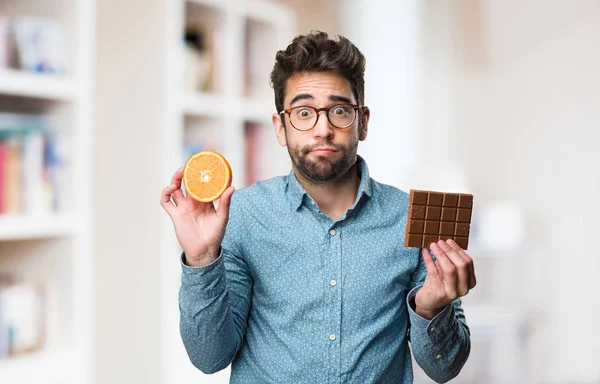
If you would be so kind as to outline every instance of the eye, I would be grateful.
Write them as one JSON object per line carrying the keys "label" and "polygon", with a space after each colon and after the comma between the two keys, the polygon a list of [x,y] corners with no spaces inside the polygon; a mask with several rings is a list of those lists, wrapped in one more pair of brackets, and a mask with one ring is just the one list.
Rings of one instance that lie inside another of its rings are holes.
{"label": "eye", "polygon": [[295,114],[296,114],[298,118],[304,119],[309,118],[313,115],[313,111],[309,108],[304,108],[302,107],[295,110]]}
{"label": "eye", "polygon": [[345,105],[340,105],[335,107],[334,107],[332,111],[332,114],[338,116],[342,116],[350,113],[350,107]]}

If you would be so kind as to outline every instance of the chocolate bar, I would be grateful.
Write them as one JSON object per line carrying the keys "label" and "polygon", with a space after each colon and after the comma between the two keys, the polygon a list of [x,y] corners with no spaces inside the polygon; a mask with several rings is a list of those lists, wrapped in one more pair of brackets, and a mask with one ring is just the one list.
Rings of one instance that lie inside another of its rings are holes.
{"label": "chocolate bar", "polygon": [[439,240],[453,239],[462,249],[467,249],[472,212],[473,198],[471,194],[448,193],[433,191],[411,190],[408,211],[405,240],[405,247],[420,247],[429,248],[430,244]]}

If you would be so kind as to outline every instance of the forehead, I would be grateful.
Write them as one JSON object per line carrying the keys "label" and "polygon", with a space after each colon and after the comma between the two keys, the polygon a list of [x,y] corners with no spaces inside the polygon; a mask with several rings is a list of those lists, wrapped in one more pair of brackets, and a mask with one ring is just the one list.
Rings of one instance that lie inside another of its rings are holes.
{"label": "forehead", "polygon": [[288,105],[293,98],[301,94],[307,94],[312,96],[315,101],[324,100],[329,98],[329,96],[342,96],[354,100],[351,86],[349,81],[340,74],[336,72],[300,72],[289,78],[287,82],[286,93],[284,99],[284,105]]}

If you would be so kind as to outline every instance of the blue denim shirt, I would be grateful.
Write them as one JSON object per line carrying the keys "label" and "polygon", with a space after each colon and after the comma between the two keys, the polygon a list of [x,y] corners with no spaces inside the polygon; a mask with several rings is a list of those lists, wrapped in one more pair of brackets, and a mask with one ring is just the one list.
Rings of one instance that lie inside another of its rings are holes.
{"label": "blue denim shirt", "polygon": [[366,163],[358,156],[361,181],[355,204],[336,222],[320,212],[318,206],[299,184],[293,173],[257,183],[235,192],[231,201],[230,215],[220,257],[210,265],[193,269],[182,263],[183,269],[179,300],[181,336],[192,363],[204,373],[216,372],[232,364],[231,383],[361,383],[412,383],[412,366],[408,340],[419,366],[435,381],[444,383],[458,374],[470,352],[469,331],[458,299],[429,321],[414,313],[414,296],[424,281],[426,270],[418,248],[408,248],[403,246],[409,195],[397,188],[379,183],[370,178]]}

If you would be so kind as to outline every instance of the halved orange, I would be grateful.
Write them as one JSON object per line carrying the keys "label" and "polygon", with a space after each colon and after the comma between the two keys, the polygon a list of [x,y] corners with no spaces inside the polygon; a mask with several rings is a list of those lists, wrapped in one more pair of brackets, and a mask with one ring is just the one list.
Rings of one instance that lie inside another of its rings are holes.
{"label": "halved orange", "polygon": [[193,198],[201,202],[211,202],[218,199],[231,184],[232,178],[232,173],[230,165],[222,155],[217,152],[210,150],[204,150],[194,154],[186,161],[183,174],[183,179],[186,192]]}

